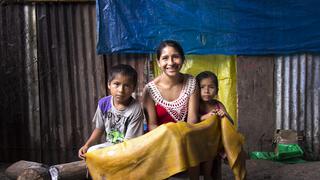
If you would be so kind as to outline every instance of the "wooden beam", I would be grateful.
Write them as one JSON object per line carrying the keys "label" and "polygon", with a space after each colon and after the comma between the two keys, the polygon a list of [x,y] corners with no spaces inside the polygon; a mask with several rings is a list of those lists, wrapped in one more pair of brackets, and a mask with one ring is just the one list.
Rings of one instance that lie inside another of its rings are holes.
{"label": "wooden beam", "polygon": [[47,168],[41,167],[37,167],[39,168],[31,168],[24,170],[22,174],[18,176],[17,180],[41,180],[39,179],[44,180],[51,180],[51,177],[49,173]]}
{"label": "wooden beam", "polygon": [[50,170],[53,170],[52,169],[58,173],[58,178],[59,180],[68,179],[72,179],[76,180],[85,179],[87,174],[87,170],[85,161],[76,161],[74,162],[68,163],[55,165],[50,167]]}

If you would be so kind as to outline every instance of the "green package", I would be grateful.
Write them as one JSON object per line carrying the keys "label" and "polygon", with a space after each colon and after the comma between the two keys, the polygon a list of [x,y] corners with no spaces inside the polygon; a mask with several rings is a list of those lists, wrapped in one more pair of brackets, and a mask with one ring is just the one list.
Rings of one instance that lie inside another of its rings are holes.
{"label": "green package", "polygon": [[278,162],[291,164],[298,163],[307,162],[302,159],[303,155],[303,151],[302,150],[298,144],[277,144],[277,146],[275,152],[257,152],[259,151],[251,152],[250,154],[250,158],[252,159],[269,160],[276,161]]}
{"label": "green package", "polygon": [[303,152],[299,145],[297,144],[278,144],[276,150],[276,159],[279,160],[283,160],[292,158],[296,158],[301,157],[303,156]]}

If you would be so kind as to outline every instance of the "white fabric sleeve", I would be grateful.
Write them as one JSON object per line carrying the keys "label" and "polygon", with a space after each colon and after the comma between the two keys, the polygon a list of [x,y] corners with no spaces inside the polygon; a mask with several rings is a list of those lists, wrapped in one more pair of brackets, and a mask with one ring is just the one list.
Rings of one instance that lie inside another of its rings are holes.
{"label": "white fabric sleeve", "polygon": [[104,142],[106,143],[102,143],[100,144],[94,145],[88,148],[87,152],[91,152],[91,151],[103,148],[108,147],[113,145],[115,144],[108,142]]}
{"label": "white fabric sleeve", "polygon": [[99,105],[96,110],[95,114],[92,121],[95,122],[95,127],[100,129],[105,130],[105,126],[104,121],[103,114],[100,108],[99,109]]}
{"label": "white fabric sleeve", "polygon": [[145,118],[143,113],[142,108],[140,105],[137,105],[136,108],[135,112],[134,110],[133,113],[132,118],[128,125],[127,130],[125,135],[125,139],[128,139],[140,136],[141,135],[143,135],[143,123]]}

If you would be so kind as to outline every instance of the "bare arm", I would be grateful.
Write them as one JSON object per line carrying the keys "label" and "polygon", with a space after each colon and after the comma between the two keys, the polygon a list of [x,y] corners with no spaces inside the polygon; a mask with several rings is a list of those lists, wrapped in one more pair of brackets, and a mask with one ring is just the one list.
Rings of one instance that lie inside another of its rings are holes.
{"label": "bare arm", "polygon": [[210,112],[206,114],[201,116],[200,120],[202,121],[205,120],[214,115],[214,113],[212,112]]}
{"label": "bare arm", "polygon": [[190,97],[188,107],[188,113],[187,122],[192,124],[197,123],[199,119],[198,115],[199,111],[199,90],[197,86],[196,86],[195,90],[191,96]]}
{"label": "bare arm", "polygon": [[142,96],[143,100],[143,107],[146,119],[148,123],[148,129],[151,130],[155,129],[158,125],[157,123],[157,119],[155,107],[155,104],[149,93],[145,88]]}
{"label": "bare arm", "polygon": [[85,158],[85,154],[90,146],[93,144],[95,144],[102,136],[104,132],[104,130],[97,128],[95,128],[90,137],[83,146],[79,149],[78,154],[79,158],[83,159]]}

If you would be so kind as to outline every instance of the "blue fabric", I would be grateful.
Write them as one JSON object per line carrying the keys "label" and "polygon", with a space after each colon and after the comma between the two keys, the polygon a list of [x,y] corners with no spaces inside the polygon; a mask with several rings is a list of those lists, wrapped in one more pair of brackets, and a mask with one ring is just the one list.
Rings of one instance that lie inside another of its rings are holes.
{"label": "blue fabric", "polygon": [[120,53],[154,53],[156,47],[160,41],[167,39],[172,39],[180,42],[187,54],[249,54],[253,55],[268,54],[283,54],[297,52],[320,52],[320,1],[314,0],[261,0],[255,1],[233,0],[129,0],[97,0],[97,23],[98,39],[97,50],[99,54],[111,53],[115,52]]}

